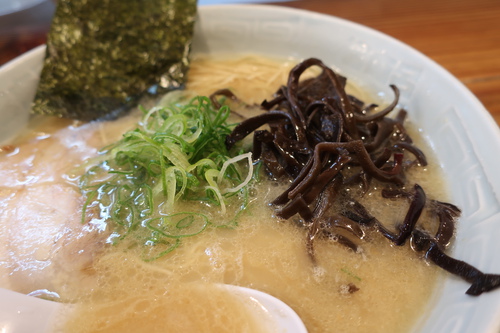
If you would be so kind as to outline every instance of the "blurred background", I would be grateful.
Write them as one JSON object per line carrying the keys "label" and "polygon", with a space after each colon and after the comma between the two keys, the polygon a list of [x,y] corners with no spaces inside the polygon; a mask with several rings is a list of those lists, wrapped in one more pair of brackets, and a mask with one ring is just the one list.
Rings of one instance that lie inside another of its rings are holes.
{"label": "blurred background", "polygon": [[17,56],[45,42],[46,34],[50,26],[50,23],[55,7],[54,3],[48,0],[0,0],[0,65]]}
{"label": "blurred background", "polygon": [[[396,38],[415,48],[437,62],[455,76],[475,94],[500,125],[500,23],[500,0],[335,0],[198,0],[199,5],[208,5],[234,3],[262,3],[304,9],[336,16],[368,26]],[[44,43],[55,8],[55,0],[0,0],[0,66],[29,50]]]}
{"label": "blurred background", "polygon": [[[0,65],[1,65],[21,54],[45,42],[46,35],[49,29],[52,16],[55,10],[55,0],[0,0]],[[258,3],[271,2],[264,0],[198,0],[198,5],[208,5],[238,3]],[[273,3],[285,2],[289,0],[274,0]]]}

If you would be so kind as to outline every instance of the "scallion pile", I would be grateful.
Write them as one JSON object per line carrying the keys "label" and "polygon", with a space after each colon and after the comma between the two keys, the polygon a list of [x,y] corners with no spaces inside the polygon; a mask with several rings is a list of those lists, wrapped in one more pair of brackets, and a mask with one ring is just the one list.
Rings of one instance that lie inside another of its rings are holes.
{"label": "scallion pile", "polygon": [[110,233],[109,242],[116,243],[133,235],[134,242],[146,245],[145,260],[152,260],[177,248],[182,238],[197,235],[209,226],[226,227],[235,226],[238,215],[247,207],[248,186],[253,176],[253,167],[251,153],[246,153],[239,148],[228,150],[224,140],[233,128],[228,122],[230,111],[226,105],[216,109],[208,97],[197,97],[185,104],[174,104],[167,106],[157,106],[144,111],[143,118],[136,129],[126,132],[121,140],[103,150],[98,158],[98,163],[91,167],[80,180],[80,186],[86,197],[82,219],[103,222]]}

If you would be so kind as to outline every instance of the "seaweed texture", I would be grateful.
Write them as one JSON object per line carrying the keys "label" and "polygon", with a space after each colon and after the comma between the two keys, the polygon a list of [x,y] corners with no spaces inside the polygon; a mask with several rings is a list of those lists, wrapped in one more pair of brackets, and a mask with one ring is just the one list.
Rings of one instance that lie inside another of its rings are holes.
{"label": "seaweed texture", "polygon": [[34,113],[77,119],[86,121],[104,117],[112,117],[136,105],[137,101],[146,91],[150,93],[164,92],[181,87],[185,83],[189,62],[188,56],[190,49],[196,15],[196,0],[59,0],[48,37],[46,53],[40,80],[33,107]]}

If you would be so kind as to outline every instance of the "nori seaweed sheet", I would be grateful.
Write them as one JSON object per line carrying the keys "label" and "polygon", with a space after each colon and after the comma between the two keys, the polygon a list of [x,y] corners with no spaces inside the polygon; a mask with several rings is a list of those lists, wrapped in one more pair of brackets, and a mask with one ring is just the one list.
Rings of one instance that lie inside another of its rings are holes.
{"label": "nori seaweed sheet", "polygon": [[48,37],[45,59],[32,111],[36,113],[86,121],[106,117],[114,117],[122,111],[136,105],[138,98],[146,92],[164,92],[181,87],[185,83],[189,62],[189,55],[196,16],[197,0],[59,0]]}

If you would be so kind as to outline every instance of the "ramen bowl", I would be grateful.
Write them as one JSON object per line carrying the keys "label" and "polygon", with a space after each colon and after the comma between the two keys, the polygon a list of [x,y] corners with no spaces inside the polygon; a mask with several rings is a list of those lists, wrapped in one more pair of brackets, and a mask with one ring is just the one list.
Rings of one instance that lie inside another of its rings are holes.
{"label": "ramen bowl", "polygon": [[[447,71],[416,50],[386,35],[363,26],[335,17],[299,10],[271,6],[249,5],[200,6],[192,50],[194,54],[240,54],[254,53],[283,58],[287,57],[301,59],[312,57],[319,58],[360,87],[381,96],[392,96],[389,84],[396,84],[401,91],[399,106],[408,110],[410,118],[434,150],[449,185],[450,200],[463,210],[457,226],[456,238],[448,253],[455,258],[466,261],[484,272],[500,274],[500,256],[494,255],[500,252],[500,228],[498,224],[500,220],[500,176],[497,171],[497,153],[500,148],[500,133],[496,124],[475,96]],[[414,328],[414,332],[498,332],[500,328],[500,289],[477,297],[466,295],[467,283],[450,275],[446,275],[429,304],[428,308]],[[29,52],[0,68],[0,142],[5,142],[25,127],[28,121],[30,105],[35,93],[44,55],[43,46]],[[0,296],[0,303],[6,301]]]}

